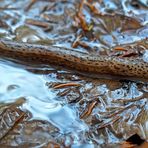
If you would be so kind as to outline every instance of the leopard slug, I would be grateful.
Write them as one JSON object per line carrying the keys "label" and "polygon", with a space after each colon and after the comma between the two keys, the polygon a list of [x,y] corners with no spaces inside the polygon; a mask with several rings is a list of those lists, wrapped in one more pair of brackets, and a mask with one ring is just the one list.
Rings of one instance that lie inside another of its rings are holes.
{"label": "leopard slug", "polygon": [[16,59],[22,61],[26,61],[26,62],[30,61],[33,62],[47,64],[51,64],[61,66],[64,68],[68,68],[82,72],[85,72],[95,74],[103,74],[116,75],[125,77],[129,77],[148,78],[148,63],[139,58],[125,58],[127,57],[121,58],[113,56],[100,56],[92,55],[94,56],[85,53],[66,48],[49,45],[39,45],[27,43],[11,41],[6,39],[0,39],[0,57]]}

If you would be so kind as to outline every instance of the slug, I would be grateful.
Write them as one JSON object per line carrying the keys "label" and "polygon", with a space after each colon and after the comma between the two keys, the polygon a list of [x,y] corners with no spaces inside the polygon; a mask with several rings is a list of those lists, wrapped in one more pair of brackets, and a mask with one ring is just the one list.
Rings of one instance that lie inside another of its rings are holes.
{"label": "slug", "polygon": [[85,53],[61,47],[58,47],[50,45],[49,46],[45,45],[39,45],[27,43],[19,42],[12,41],[4,39],[0,39],[0,56],[5,58],[9,58],[16,59],[22,61],[28,62],[30,61],[38,63],[49,64],[61,66],[65,68],[69,68],[73,70],[76,70],[81,72],[85,72],[93,74],[106,74],[118,76],[142,78],[148,78],[148,63],[139,58],[121,58],[113,56],[98,56],[92,55],[94,56]]}

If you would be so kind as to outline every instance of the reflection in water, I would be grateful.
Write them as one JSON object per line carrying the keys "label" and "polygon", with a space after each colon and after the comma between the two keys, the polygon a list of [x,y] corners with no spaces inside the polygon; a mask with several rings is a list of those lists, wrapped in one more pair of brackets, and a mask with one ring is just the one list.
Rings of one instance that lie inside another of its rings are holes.
{"label": "reflection in water", "polygon": [[0,65],[1,77],[4,78],[0,80],[0,101],[4,103],[13,102],[17,99],[23,97],[26,99],[26,103],[23,105],[22,109],[25,110],[29,110],[32,114],[34,119],[40,119],[49,121],[56,125],[56,127],[58,127],[62,133],[72,132],[79,130],[85,130],[85,128],[83,124],[78,118],[76,115],[76,113],[71,107],[67,105],[62,101],[56,101],[56,94],[48,89],[45,84],[46,83],[43,76],[41,75],[36,75],[32,73],[26,71],[26,70],[10,66],[9,66],[5,63],[1,63]]}
{"label": "reflection in water", "polygon": [[47,101],[52,99],[55,97],[54,93],[51,92],[47,90],[46,86],[44,85],[44,81],[41,77],[40,75],[35,75],[31,73],[25,71],[25,70],[10,66],[6,65],[5,63],[1,63],[0,65],[1,77],[3,79],[0,79],[0,91],[1,101],[8,102],[20,97],[31,96],[40,100],[45,100]]}
{"label": "reflection in water", "polygon": [[[46,121],[52,125],[54,129],[57,128],[58,140],[61,143],[64,139],[64,145],[73,145],[74,147],[78,145],[84,146],[92,143],[96,144],[98,143],[104,145],[107,141],[110,143],[119,143],[124,138],[126,139],[137,132],[142,138],[147,138],[147,121],[148,117],[147,110],[147,85],[141,82],[122,81],[94,79],[76,76],[68,71],[68,74],[64,71],[48,68],[47,67],[42,69],[38,67],[24,66],[19,65],[1,61],[0,67],[2,79],[0,79],[0,95],[1,93],[0,101],[4,104],[13,102],[23,97],[25,100],[19,108],[23,111],[29,111],[29,118],[33,121],[37,120],[42,121]],[[81,85],[77,85],[61,85],[61,81],[67,83],[70,79],[74,82]],[[10,143],[4,139],[1,143]],[[26,122],[21,124],[21,126],[25,126]],[[18,137],[25,138],[22,134]],[[26,69],[28,69],[33,72],[28,72]],[[47,134],[45,139],[50,137]],[[39,122],[36,126],[40,126]],[[45,132],[49,132],[47,128]],[[101,138],[97,136],[101,134]],[[12,135],[15,133],[12,130]],[[15,129],[19,131],[19,128]],[[25,130],[31,130],[30,128]],[[39,74],[39,69],[41,74]],[[86,140],[89,139],[89,142]],[[32,134],[33,138],[35,138]]]}
{"label": "reflection in water", "polygon": [[[8,146],[37,147],[60,147],[59,144],[65,147],[70,147],[74,148],[83,147],[102,147],[120,147],[120,143],[136,133],[143,139],[148,140],[148,84],[142,81],[120,80],[110,79],[112,80],[88,78],[70,71],[66,71],[62,69],[58,69],[45,65],[41,66],[37,65],[27,65],[20,62],[20,64],[15,64],[1,59],[0,64],[0,121],[1,125],[0,144]],[[90,54],[123,56],[140,56],[144,51],[143,58],[144,61],[148,61],[147,51],[148,17],[147,9],[148,3],[144,0],[109,0],[92,1],[86,0],[82,8],[81,12],[84,16],[86,20],[86,25],[82,17],[78,16],[79,6],[82,1],[78,0],[42,1],[18,0],[0,0],[0,37],[14,40],[39,44],[51,44],[61,46],[80,51]]]}

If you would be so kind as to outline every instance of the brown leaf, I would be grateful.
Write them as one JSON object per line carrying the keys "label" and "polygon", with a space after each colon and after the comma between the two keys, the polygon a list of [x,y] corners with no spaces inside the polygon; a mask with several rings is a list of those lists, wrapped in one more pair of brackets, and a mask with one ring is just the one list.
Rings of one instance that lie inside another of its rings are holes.
{"label": "brown leaf", "polygon": [[18,109],[19,108],[14,108],[12,105],[10,108],[4,109],[0,116],[0,132],[1,130],[0,135],[0,140],[5,137],[12,128],[24,117],[25,113]]}

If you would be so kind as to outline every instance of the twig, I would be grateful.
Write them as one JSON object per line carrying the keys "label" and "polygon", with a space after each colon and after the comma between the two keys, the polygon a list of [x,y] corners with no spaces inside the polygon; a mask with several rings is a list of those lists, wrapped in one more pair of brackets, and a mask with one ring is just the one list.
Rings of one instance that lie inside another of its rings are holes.
{"label": "twig", "polygon": [[94,101],[86,107],[86,110],[80,115],[80,119],[88,117],[91,113],[93,109],[98,102],[96,100]]}
{"label": "twig", "polygon": [[59,89],[67,87],[76,86],[80,86],[80,84],[71,82],[67,83],[61,84],[59,84],[53,87],[55,89]]}
{"label": "twig", "polygon": [[25,23],[32,25],[39,26],[39,27],[48,28],[49,27],[49,23],[37,20],[30,19],[26,19]]}

